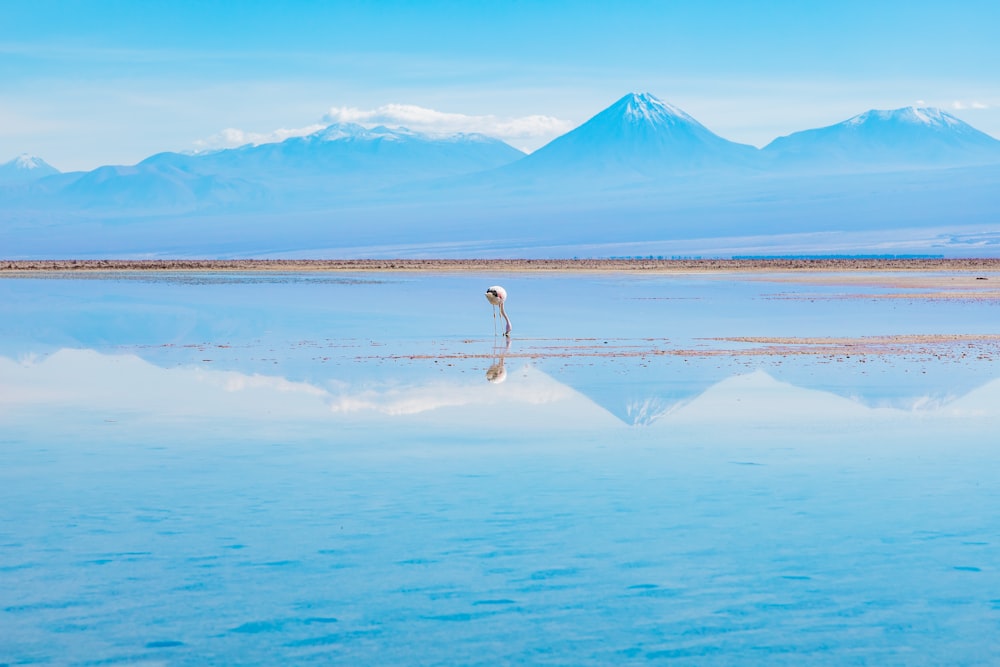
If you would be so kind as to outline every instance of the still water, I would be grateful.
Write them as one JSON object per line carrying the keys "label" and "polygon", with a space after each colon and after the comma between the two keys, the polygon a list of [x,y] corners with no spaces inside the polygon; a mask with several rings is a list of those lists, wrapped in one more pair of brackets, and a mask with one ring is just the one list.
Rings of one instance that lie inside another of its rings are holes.
{"label": "still water", "polygon": [[[122,274],[76,279],[45,277],[0,279],[0,664],[339,664],[767,664],[988,665],[1000,654],[1000,311],[995,301],[883,298],[887,288],[802,285],[749,276],[290,274]],[[495,337],[486,286],[505,285],[514,337]],[[907,344],[866,344],[901,337]]]}

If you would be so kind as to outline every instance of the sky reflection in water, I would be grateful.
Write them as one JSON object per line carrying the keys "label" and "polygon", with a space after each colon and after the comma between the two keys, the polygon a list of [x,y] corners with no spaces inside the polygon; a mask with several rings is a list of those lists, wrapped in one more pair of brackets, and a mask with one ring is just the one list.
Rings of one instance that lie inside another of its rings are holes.
{"label": "sky reflection in water", "polygon": [[[997,652],[1000,621],[1000,520],[996,519],[1000,396],[995,342],[912,346],[886,354],[714,355],[741,346],[716,339],[739,336],[844,336],[996,333],[996,306],[988,302],[832,298],[839,288],[705,277],[308,275],[134,276],[106,280],[0,279],[0,502],[1,662],[202,664],[208,654],[230,662],[623,662],[670,658],[683,664],[840,663],[859,655],[876,664],[986,663]],[[498,282],[508,288],[514,339],[494,339],[484,288]]]}

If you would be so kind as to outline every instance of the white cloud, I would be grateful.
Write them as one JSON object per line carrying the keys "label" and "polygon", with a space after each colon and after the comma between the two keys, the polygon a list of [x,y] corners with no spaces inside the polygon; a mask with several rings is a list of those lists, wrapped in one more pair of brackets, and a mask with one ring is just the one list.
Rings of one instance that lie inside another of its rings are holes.
{"label": "white cloud", "polygon": [[313,124],[305,127],[293,129],[281,128],[268,133],[250,132],[234,128],[227,128],[207,138],[195,141],[195,148],[199,151],[212,150],[226,148],[232,148],[250,144],[256,145],[279,142],[292,137],[309,135],[324,128],[325,124]]}
{"label": "white cloud", "polygon": [[989,109],[988,105],[978,102],[965,102],[957,100],[950,105],[953,110],[970,110],[968,109],[978,110]]}

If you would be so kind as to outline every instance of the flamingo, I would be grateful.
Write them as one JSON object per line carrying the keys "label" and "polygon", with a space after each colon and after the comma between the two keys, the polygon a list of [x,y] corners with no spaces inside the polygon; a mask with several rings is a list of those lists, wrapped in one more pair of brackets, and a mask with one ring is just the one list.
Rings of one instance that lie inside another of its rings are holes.
{"label": "flamingo", "polygon": [[496,306],[499,306],[500,313],[506,323],[504,335],[509,336],[512,329],[510,321],[505,311],[504,306],[507,296],[506,290],[500,286],[491,286],[486,291],[485,295],[487,299],[494,307],[494,331],[496,336]]}

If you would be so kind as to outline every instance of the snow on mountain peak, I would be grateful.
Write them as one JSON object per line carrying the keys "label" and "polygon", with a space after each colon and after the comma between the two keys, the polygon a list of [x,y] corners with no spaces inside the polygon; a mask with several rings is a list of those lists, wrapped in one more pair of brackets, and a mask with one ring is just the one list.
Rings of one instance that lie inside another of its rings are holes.
{"label": "snow on mountain peak", "polygon": [[389,132],[383,127],[369,129],[354,123],[334,123],[308,136],[322,141],[370,140],[379,136],[383,136]]}
{"label": "snow on mountain peak", "polygon": [[622,107],[622,115],[628,120],[635,123],[643,122],[655,125],[671,124],[679,120],[687,122],[697,122],[682,110],[666,103],[648,93],[631,93],[621,99],[618,104]]}
{"label": "snow on mountain peak", "polygon": [[959,127],[964,125],[963,121],[936,108],[910,106],[891,110],[871,110],[858,115],[845,122],[849,125],[859,126],[874,122],[894,122],[903,124],[918,125],[940,128]]}
{"label": "snow on mountain peak", "polygon": [[24,153],[9,161],[0,165],[0,184],[23,183],[43,178],[47,176],[59,173],[57,169],[46,163],[43,159],[29,154]]}
{"label": "snow on mountain peak", "polygon": [[445,141],[450,142],[466,142],[489,143],[497,141],[488,136],[477,133],[430,133],[418,132],[405,127],[388,127],[381,125],[373,127],[367,127],[353,123],[334,123],[314,133],[310,136],[320,141],[401,141],[409,139]]}
{"label": "snow on mountain peak", "polygon": [[25,153],[14,159],[14,166],[19,169],[28,170],[43,168],[46,163],[40,158]]}

